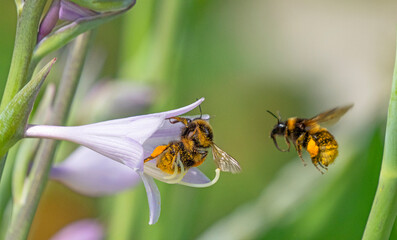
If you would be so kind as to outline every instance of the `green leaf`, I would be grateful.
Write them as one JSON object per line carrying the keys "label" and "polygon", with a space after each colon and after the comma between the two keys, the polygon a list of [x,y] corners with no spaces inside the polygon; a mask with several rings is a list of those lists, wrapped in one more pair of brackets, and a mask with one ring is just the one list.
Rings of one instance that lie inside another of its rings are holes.
{"label": "green leaf", "polygon": [[11,147],[19,140],[23,137],[26,124],[34,103],[34,102],[42,84],[49,72],[52,66],[56,59],[54,58],[39,72],[35,75],[32,79],[24,88],[20,90],[6,107],[0,114],[0,156],[3,156],[8,150]]}
{"label": "green leaf", "polygon": [[385,143],[381,171],[380,173],[378,186],[369,217],[362,240],[383,239],[390,239],[390,235],[397,216],[397,150],[396,146],[397,140],[397,53],[396,56],[391,93],[388,112],[385,139]]}

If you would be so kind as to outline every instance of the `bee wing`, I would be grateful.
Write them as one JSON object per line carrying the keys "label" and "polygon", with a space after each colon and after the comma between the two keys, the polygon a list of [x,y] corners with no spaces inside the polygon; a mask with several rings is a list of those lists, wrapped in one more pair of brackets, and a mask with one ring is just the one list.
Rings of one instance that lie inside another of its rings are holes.
{"label": "bee wing", "polygon": [[239,173],[241,170],[241,168],[237,160],[236,160],[221,149],[215,144],[212,144],[212,150],[213,158],[217,166],[221,171],[235,173]]}
{"label": "bee wing", "polygon": [[315,124],[327,122],[329,124],[333,124],[337,122],[349,109],[353,107],[353,104],[352,104],[344,106],[334,108],[328,111],[321,113],[314,117],[310,119],[305,120],[304,123],[307,127],[308,128],[312,128],[310,127],[317,125]]}

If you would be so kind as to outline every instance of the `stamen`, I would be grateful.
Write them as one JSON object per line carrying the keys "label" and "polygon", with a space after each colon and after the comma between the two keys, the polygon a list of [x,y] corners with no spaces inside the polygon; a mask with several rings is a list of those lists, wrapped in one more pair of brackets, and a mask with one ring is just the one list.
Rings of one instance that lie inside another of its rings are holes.
{"label": "stamen", "polygon": [[178,177],[174,180],[170,179],[163,182],[165,182],[171,184],[173,184],[180,183],[183,178],[185,174],[184,166],[183,165],[180,159],[181,158],[178,158],[175,168],[176,169],[178,170],[178,166],[179,164],[181,168],[181,172],[180,172]]}
{"label": "stamen", "polygon": [[178,157],[178,160],[175,162],[174,162],[173,166],[174,164],[174,171],[172,175],[168,176],[165,176],[162,178],[166,179],[170,179],[170,180],[175,178],[178,173],[178,163],[176,162],[180,161]]}
{"label": "stamen", "polygon": [[[149,162],[145,163],[144,172],[149,175],[159,180],[169,184],[175,184],[181,182],[186,172],[184,167],[180,159],[178,159],[174,164],[174,169],[175,167],[174,173],[171,175],[164,172],[155,166],[153,163]],[[178,173],[179,168],[179,164],[181,168],[180,173]]]}
{"label": "stamen", "polygon": [[188,186],[191,187],[202,188],[209,187],[213,185],[219,180],[220,176],[220,171],[222,171],[218,168],[215,170],[216,174],[213,180],[207,183],[201,184],[188,183],[186,182],[180,181],[179,184],[182,185]]}

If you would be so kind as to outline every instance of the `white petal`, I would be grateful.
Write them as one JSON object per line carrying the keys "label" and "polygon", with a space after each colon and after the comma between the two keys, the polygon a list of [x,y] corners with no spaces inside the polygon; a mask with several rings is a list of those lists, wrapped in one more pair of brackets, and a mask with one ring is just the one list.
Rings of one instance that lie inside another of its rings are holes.
{"label": "white petal", "polygon": [[62,229],[51,238],[50,240],[100,240],[104,238],[104,233],[102,225],[97,221],[92,219],[84,219],[86,220],[82,220],[75,222],[74,222],[68,225]]}
{"label": "white petal", "polygon": [[142,179],[144,183],[147,194],[150,213],[150,217],[149,222],[150,225],[155,224],[158,220],[160,215],[161,207],[161,202],[160,193],[152,177],[149,176],[144,173],[140,173]]}
{"label": "white petal", "polygon": [[72,127],[48,126],[41,125],[33,126],[29,126],[24,134],[29,137],[40,137],[71,141],[89,148],[114,160],[122,163],[137,171],[143,171],[143,152],[142,143],[154,133],[164,122],[164,115],[165,114],[143,118],[135,118],[121,119],[104,122],[88,125]]}
{"label": "white petal", "polygon": [[84,195],[95,196],[102,196],[117,193],[126,189],[134,187],[141,180],[139,175],[134,171],[128,167],[87,148],[83,147],[79,147],[65,160],[51,169],[50,177],[64,184],[73,190]]}

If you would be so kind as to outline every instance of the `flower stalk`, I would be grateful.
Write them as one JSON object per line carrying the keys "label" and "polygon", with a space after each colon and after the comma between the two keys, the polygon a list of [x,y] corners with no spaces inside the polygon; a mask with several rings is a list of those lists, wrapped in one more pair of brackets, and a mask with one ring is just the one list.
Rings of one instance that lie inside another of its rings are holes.
{"label": "flower stalk", "polygon": [[382,164],[378,186],[374,201],[372,207],[363,236],[363,240],[382,239],[389,239],[397,214],[397,136],[397,55],[396,58],[392,85],[388,113],[386,130],[384,151]]}
{"label": "flower stalk", "polygon": [[[34,161],[31,171],[24,186],[24,194],[21,201],[14,204],[13,216],[6,238],[9,239],[26,239],[43,190],[48,177],[49,170],[54,156],[56,146],[56,142],[52,140],[43,141]],[[85,57],[87,53],[90,39],[90,33],[85,33],[77,38],[72,47],[65,70],[65,73],[61,80],[58,92],[54,102],[53,111],[50,121],[53,124],[60,124],[66,117],[69,110],[84,63]],[[17,173],[20,174],[27,174],[25,173]]]}
{"label": "flower stalk", "polygon": [[1,112],[7,105],[28,80],[28,71],[33,51],[36,44],[37,34],[40,18],[46,2],[46,0],[36,0],[34,1],[26,1],[23,5],[21,16],[18,20],[13,54],[7,82],[0,107]]}

